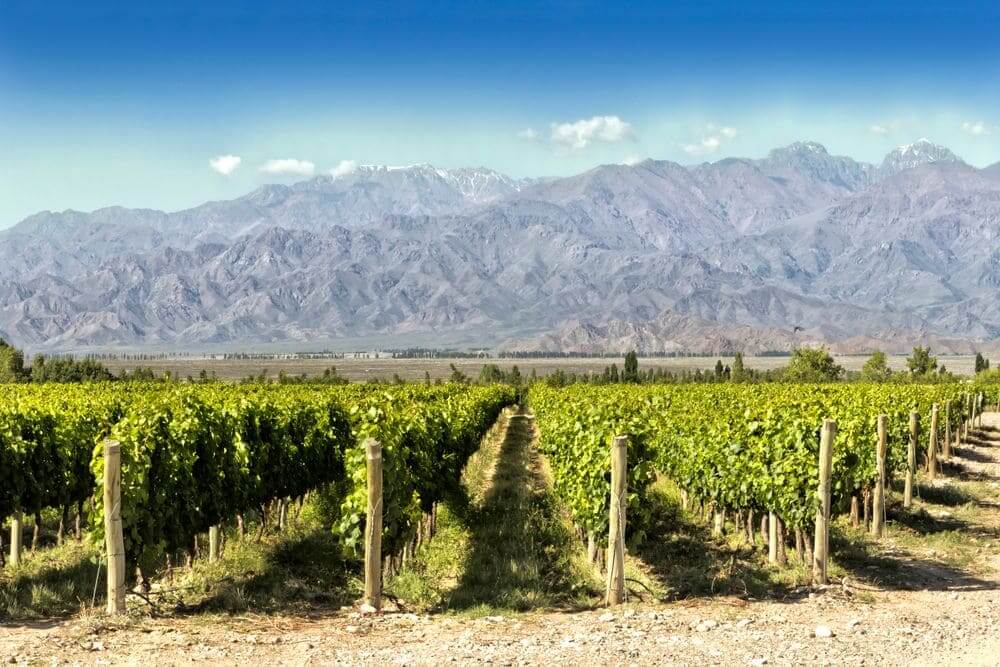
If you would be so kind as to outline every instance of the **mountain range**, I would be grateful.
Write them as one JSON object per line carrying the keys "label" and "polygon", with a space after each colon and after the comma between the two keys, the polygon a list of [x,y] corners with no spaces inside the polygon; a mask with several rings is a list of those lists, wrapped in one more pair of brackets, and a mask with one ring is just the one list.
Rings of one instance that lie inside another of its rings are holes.
{"label": "mountain range", "polygon": [[171,213],[114,207],[91,212],[42,212],[0,233],[0,335],[34,351],[158,346],[170,349],[278,344],[303,347],[373,336],[401,348],[415,340],[538,350],[747,351],[785,350],[805,342],[824,342],[842,351],[894,350],[924,341],[954,352],[993,346],[1000,335],[1000,248],[1000,164],[977,170],[944,147],[922,140],[890,152],[878,166],[831,154],[817,142],[798,142],[757,159],[730,158],[691,166],[657,160],[601,166],[567,178],[514,179],[488,169],[362,166],[340,176],[321,176],[291,185],[266,185],[244,196]]}

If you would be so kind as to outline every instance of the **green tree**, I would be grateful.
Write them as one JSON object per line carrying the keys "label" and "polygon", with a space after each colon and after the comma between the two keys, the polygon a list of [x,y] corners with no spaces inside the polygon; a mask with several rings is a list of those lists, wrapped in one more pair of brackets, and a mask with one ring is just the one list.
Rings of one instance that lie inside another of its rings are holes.
{"label": "green tree", "polygon": [[460,383],[464,384],[469,382],[468,376],[466,375],[456,367],[454,363],[450,363],[451,374],[449,380],[451,382],[456,383]]}
{"label": "green tree", "polygon": [[892,373],[887,364],[887,358],[884,352],[877,350],[871,355],[862,368],[861,375],[862,380],[873,382],[879,382],[884,381],[890,378]]}
{"label": "green tree", "polygon": [[917,376],[921,376],[928,375],[934,372],[937,368],[938,361],[936,357],[931,356],[929,347],[922,347],[918,346],[913,348],[911,356],[907,358],[907,366],[912,375]]}
{"label": "green tree", "polygon": [[613,383],[619,383],[619,372],[616,364],[612,363],[610,367],[610,377],[609,381]]}
{"label": "green tree", "polygon": [[496,364],[487,364],[482,367],[478,380],[479,384],[490,384],[503,382],[505,378],[502,369]]}
{"label": "green tree", "polygon": [[794,350],[790,362],[784,371],[785,379],[795,382],[827,382],[839,380],[843,373],[843,368],[836,363],[825,347],[813,348],[803,347]]}
{"label": "green tree", "polygon": [[6,343],[7,342],[0,338],[0,383],[20,382],[26,379],[27,374],[24,367],[24,357],[22,352]]}
{"label": "green tree", "polygon": [[975,359],[975,373],[979,373],[989,369],[989,362],[981,353],[977,352]]}
{"label": "green tree", "polygon": [[722,379],[724,375],[724,367],[723,363],[720,358],[716,363],[714,370],[715,373],[715,377],[718,381]]}
{"label": "green tree", "polygon": [[731,379],[734,382],[740,382],[744,381],[746,377],[742,352],[737,352],[735,355],[734,361],[732,366]]}
{"label": "green tree", "polygon": [[622,378],[623,382],[637,383],[639,380],[637,354],[633,351],[629,351],[625,357]]}

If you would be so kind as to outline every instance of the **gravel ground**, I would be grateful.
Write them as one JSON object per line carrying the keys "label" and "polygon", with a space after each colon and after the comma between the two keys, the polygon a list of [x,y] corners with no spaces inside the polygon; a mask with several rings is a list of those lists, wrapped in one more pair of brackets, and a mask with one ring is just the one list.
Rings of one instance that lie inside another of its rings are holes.
{"label": "gravel ground", "polygon": [[[629,604],[612,611],[553,612],[479,618],[394,612],[368,616],[351,609],[317,618],[280,616],[137,618],[116,625],[98,617],[22,626],[0,626],[0,660],[13,664],[262,664],[411,665],[470,664],[512,665],[611,664],[619,665],[776,665],[809,664],[880,665],[997,665],[1000,656],[1000,540],[985,543],[975,577],[942,568],[939,581],[922,580],[923,590],[878,590],[848,581],[781,600],[755,601],[727,598],[665,604]],[[997,493],[981,505],[992,530],[1000,526],[1000,433],[993,430],[980,446],[965,445],[971,455],[958,458],[963,475],[986,481]],[[1000,428],[1000,415],[987,414],[985,424]]]}

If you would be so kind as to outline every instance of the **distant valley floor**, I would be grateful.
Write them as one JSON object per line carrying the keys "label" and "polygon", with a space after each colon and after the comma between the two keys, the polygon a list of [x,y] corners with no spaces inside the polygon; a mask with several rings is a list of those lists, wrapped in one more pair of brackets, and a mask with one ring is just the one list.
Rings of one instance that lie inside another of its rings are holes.
{"label": "distant valley floor", "polygon": [[[266,370],[270,378],[282,372],[292,375],[317,375],[334,365],[339,374],[351,380],[390,379],[395,375],[407,380],[422,379],[427,373],[433,379],[450,377],[452,365],[474,379],[485,363],[495,363],[505,368],[517,365],[523,375],[528,376],[534,370],[541,377],[560,369],[568,373],[600,372],[613,362],[621,367],[623,359],[618,357],[602,358],[465,359],[254,359],[232,360],[181,358],[144,361],[112,360],[103,362],[114,372],[139,366],[151,368],[158,374],[168,371],[177,377],[196,376],[203,370],[222,379],[240,379]],[[683,358],[639,358],[640,369],[660,367],[670,371],[713,369],[718,357],[687,357]],[[951,372],[962,375],[973,375],[974,355],[939,356],[939,362]],[[765,370],[787,365],[789,357],[745,357],[746,368]],[[836,362],[848,370],[860,370],[867,357],[862,355],[836,356]],[[888,358],[889,366],[895,370],[906,369],[905,355],[895,355]],[[732,365],[733,357],[721,357],[724,364]]]}

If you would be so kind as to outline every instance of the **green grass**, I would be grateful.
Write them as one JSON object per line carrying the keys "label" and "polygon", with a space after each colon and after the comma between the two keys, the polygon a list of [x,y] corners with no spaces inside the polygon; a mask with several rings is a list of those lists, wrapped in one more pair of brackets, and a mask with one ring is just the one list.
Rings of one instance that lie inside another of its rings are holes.
{"label": "green grass", "polygon": [[417,608],[455,611],[470,615],[480,615],[554,608],[569,609],[590,608],[600,602],[600,581],[586,562],[580,545],[554,497],[542,462],[532,444],[532,428],[527,417],[515,415],[507,419],[508,428],[489,438],[462,478],[467,493],[450,500],[438,513],[438,534],[390,584],[391,592]]}
{"label": "green grass", "polygon": [[[718,596],[738,596],[758,599],[785,595],[794,587],[809,581],[810,573],[807,565],[798,562],[793,548],[787,550],[788,565],[769,565],[766,561],[766,549],[755,534],[755,545],[749,544],[744,532],[729,521],[723,536],[712,537],[710,523],[693,511],[686,511],[681,508],[679,489],[670,481],[660,477],[652,486],[649,495],[651,522],[641,543],[630,545],[625,577],[636,582],[627,582],[627,586],[638,599],[654,598],[661,601]],[[754,525],[759,525],[759,514]]]}
{"label": "green grass", "polygon": [[[291,522],[282,533],[272,532],[257,543],[254,524],[248,524],[247,537],[241,542],[232,528],[227,530],[224,554],[218,562],[209,563],[206,558],[197,559],[192,567],[174,567],[171,573],[159,572],[146,599],[131,595],[128,601],[130,609],[154,614],[199,613],[310,613],[351,603],[361,595],[360,566],[339,557],[340,548],[334,535],[323,524],[313,504],[307,503],[299,519]],[[98,551],[85,541],[79,544],[71,540],[62,546],[40,549],[35,554],[25,551],[21,567],[0,569],[0,622],[67,616],[87,611],[94,600],[98,609],[103,608],[106,587],[105,570],[97,567]]]}
{"label": "green grass", "polygon": [[80,543],[70,540],[59,546],[41,549],[33,553],[26,549],[23,553],[21,565],[16,568],[9,565],[0,571],[0,622],[25,620],[63,616],[83,611],[90,607],[97,585],[97,605],[103,604],[105,583],[104,571],[98,572],[96,550],[85,542]]}
{"label": "green grass", "polygon": [[320,520],[315,505],[307,502],[300,517],[290,521],[283,532],[272,532],[259,542],[255,539],[254,528],[251,524],[243,541],[239,541],[234,530],[229,530],[222,557],[215,564],[199,558],[191,568],[179,568],[169,580],[161,580],[157,591],[155,586],[150,599],[159,609],[185,613],[216,612],[231,614],[247,612],[300,614],[337,609],[358,599],[363,590],[359,564],[342,558],[336,537]]}

